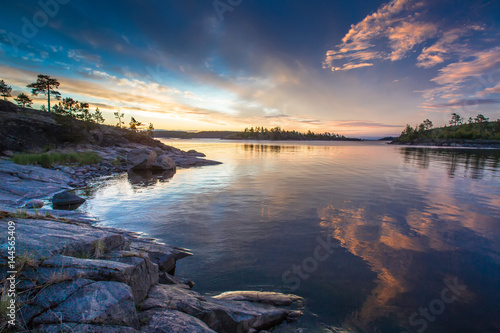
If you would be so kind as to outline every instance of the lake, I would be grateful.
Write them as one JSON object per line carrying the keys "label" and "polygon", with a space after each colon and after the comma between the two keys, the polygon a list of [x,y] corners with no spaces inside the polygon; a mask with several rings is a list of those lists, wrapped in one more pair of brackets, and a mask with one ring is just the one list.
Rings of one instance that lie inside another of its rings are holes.
{"label": "lake", "polygon": [[273,332],[341,332],[334,327],[354,332],[500,332],[500,181],[500,150],[418,148],[389,145],[384,142],[254,142],[208,140],[163,140],[164,143],[186,150],[195,149],[206,154],[207,158],[222,161],[222,165],[178,170],[173,177],[153,178],[121,175],[96,183],[82,209],[105,221],[105,225],[146,233],[169,244],[191,249],[196,255],[179,261],[176,274],[194,280],[196,292],[214,294],[230,290],[256,290],[294,293],[305,298],[305,314],[298,323],[283,325]]}

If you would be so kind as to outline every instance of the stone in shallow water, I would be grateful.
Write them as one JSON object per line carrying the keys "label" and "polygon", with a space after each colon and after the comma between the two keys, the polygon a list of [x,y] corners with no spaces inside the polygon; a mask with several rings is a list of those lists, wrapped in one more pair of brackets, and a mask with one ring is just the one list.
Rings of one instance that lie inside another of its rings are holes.
{"label": "stone in shallow water", "polygon": [[64,192],[55,194],[52,199],[52,203],[54,208],[59,209],[66,209],[73,210],[77,208],[85,202],[86,200],[71,192],[67,191]]}
{"label": "stone in shallow water", "polygon": [[25,206],[26,208],[31,209],[35,209],[42,208],[44,206],[44,202],[41,200],[37,199],[33,199],[29,201],[25,204]]}

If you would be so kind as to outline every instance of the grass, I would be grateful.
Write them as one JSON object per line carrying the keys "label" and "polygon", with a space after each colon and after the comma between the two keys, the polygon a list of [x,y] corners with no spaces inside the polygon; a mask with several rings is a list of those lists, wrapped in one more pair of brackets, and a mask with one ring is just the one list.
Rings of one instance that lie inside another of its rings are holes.
{"label": "grass", "polygon": [[102,161],[102,157],[96,152],[86,151],[88,152],[82,152],[60,153],[55,152],[47,153],[36,154],[20,153],[14,155],[11,159],[14,163],[24,165],[40,165],[43,167],[47,168],[51,167],[56,164],[60,164],[67,165],[71,164],[86,165],[99,163]]}
{"label": "grass", "polygon": [[112,164],[116,167],[120,167],[122,163],[122,160],[120,156],[117,156],[115,160],[114,158],[112,161],[109,162]]}

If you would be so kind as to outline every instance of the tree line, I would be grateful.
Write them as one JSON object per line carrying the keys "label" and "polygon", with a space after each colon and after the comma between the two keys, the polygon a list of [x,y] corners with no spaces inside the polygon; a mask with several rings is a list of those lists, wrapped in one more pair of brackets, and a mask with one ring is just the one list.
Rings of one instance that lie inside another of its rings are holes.
{"label": "tree line", "polygon": [[[48,111],[60,115],[70,116],[76,119],[96,123],[102,123],[105,121],[101,111],[98,108],[92,113],[89,108],[89,103],[79,102],[70,97],[61,98],[61,93],[56,90],[60,85],[57,79],[52,78],[48,75],[39,74],[36,81],[27,85],[26,87],[31,89],[32,95],[35,96],[42,94],[47,97],[47,107],[42,104],[41,111]],[[29,107],[33,104],[33,100],[29,96],[24,93],[20,93],[14,100],[20,106],[24,108]],[[0,94],[5,100],[9,97],[11,97],[12,88],[6,84],[4,80],[0,80]],[[52,106],[51,103],[54,99],[60,102]]]}
{"label": "tree line", "polygon": [[446,126],[439,128],[433,128],[433,123],[428,119],[425,120],[420,124],[414,127],[407,124],[400,136],[396,141],[403,142],[408,142],[415,139],[429,138],[436,139],[475,139],[500,140],[500,120],[490,122],[489,118],[486,117],[482,114],[478,114],[475,118],[470,117],[466,119],[461,116],[457,113],[452,113],[449,122],[450,126]]}
{"label": "tree line", "polygon": [[347,138],[343,135],[326,132],[324,133],[315,133],[309,130],[307,133],[302,133],[294,130],[290,131],[282,129],[282,128],[278,126],[273,128],[257,127],[245,128],[243,132],[238,132],[226,138],[237,139],[271,140],[317,140],[324,141],[347,140],[359,140],[355,139]]}
{"label": "tree line", "polygon": [[[102,113],[97,107],[94,112],[90,112],[89,103],[77,101],[70,97],[62,98],[61,93],[57,90],[61,83],[56,79],[44,74],[39,74],[36,81],[25,86],[32,90],[32,95],[35,96],[42,94],[47,97],[47,108],[43,104],[40,110],[51,112],[59,115],[70,116],[76,119],[96,123],[104,123],[105,120]],[[153,123],[144,124],[131,117],[129,128],[136,131],[147,130],[151,135],[154,128]],[[33,100],[24,93],[22,93],[13,99],[20,106],[24,108],[29,107],[33,104]],[[6,100],[11,97],[12,87],[7,85],[4,80],[0,80],[0,96]],[[118,121],[116,126],[121,128],[125,125],[123,120],[124,114],[118,111],[113,114]],[[59,102],[51,106],[51,102],[55,99]]]}

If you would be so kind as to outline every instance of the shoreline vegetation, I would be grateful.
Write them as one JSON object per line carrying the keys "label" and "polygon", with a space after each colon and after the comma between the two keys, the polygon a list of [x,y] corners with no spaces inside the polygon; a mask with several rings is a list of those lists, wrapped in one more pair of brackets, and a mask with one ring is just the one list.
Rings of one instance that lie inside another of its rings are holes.
{"label": "shoreline vegetation", "polygon": [[293,130],[291,131],[285,130],[280,127],[275,127],[270,129],[263,127],[252,127],[250,128],[246,128],[242,131],[205,131],[193,132],[179,131],[157,130],[153,132],[153,136],[157,138],[169,138],[192,139],[207,139],[240,140],[258,140],[281,141],[351,141],[363,141],[362,139],[356,138],[349,138],[342,135],[328,132],[322,133],[316,133],[309,131],[307,133],[303,133]]}
{"label": "shoreline vegetation", "polygon": [[419,125],[414,128],[408,124],[400,136],[394,139],[390,144],[409,145],[440,146],[469,147],[500,148],[500,119],[495,121],[491,121],[482,114],[478,114],[475,118],[470,117],[466,121],[458,113],[453,113],[448,126],[434,128],[431,121],[427,119]]}

